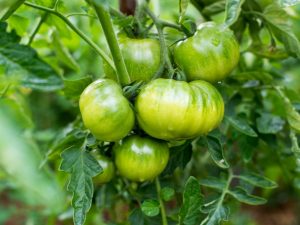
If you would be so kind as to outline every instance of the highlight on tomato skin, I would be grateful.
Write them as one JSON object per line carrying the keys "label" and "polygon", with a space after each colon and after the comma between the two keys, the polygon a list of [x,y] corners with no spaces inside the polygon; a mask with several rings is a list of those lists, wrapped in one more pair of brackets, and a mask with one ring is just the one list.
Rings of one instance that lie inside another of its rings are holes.
{"label": "highlight on tomato skin", "polygon": [[128,100],[123,95],[122,89],[115,81],[108,79],[99,79],[87,86],[81,95],[79,103],[81,113],[84,124],[98,140],[105,141],[117,141],[125,137],[132,129],[134,125],[135,120],[133,111]]}
{"label": "highlight on tomato skin", "polygon": [[186,76],[188,81],[199,80],[204,80],[213,83],[225,79],[238,64],[240,55],[239,49],[239,45],[235,38],[234,33],[228,28],[225,29],[221,26],[216,25],[214,22],[207,22],[200,24],[195,34],[191,37],[177,43],[174,49],[174,59],[179,68],[182,69]]}
{"label": "highlight on tomato skin", "polygon": [[149,181],[153,180],[156,177],[164,170],[168,162],[169,158],[169,148],[166,142],[149,137],[143,137],[136,135],[132,135],[115,144],[113,150],[115,158],[115,163],[120,175],[132,181],[140,182]]}
{"label": "highlight on tomato skin", "polygon": [[106,156],[102,155],[97,152],[92,152],[93,156],[95,157],[97,161],[100,165],[102,169],[102,173],[92,178],[95,185],[101,185],[109,182],[114,178],[115,174],[115,168],[114,163],[111,159]]}
{"label": "highlight on tomato skin", "polygon": [[224,103],[222,97],[216,88],[206,81],[193,81],[189,83],[182,81],[178,81],[170,79],[156,79],[147,84],[140,92],[136,99],[135,103],[136,115],[139,126],[148,134],[153,137],[164,140],[174,140],[189,139],[206,134],[218,126],[222,120],[224,115]]}

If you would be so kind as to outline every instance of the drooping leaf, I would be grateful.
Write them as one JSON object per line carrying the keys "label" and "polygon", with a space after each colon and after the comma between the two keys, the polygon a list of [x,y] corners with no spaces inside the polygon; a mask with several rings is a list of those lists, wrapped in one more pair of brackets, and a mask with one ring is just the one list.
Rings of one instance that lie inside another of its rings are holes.
{"label": "drooping leaf", "polygon": [[207,177],[209,178],[202,179],[200,180],[200,184],[203,186],[209,187],[215,189],[219,190],[223,190],[224,189],[226,185],[226,181],[223,180],[219,178],[215,177]]}
{"label": "drooping leaf", "polygon": [[237,130],[246,135],[253,137],[257,137],[257,135],[256,133],[250,126],[247,122],[247,121],[242,118],[238,117],[235,117],[225,116],[225,118],[230,124],[231,125]]}
{"label": "drooping leaf", "polygon": [[226,0],[226,8],[225,15],[226,13],[225,24],[226,26],[230,26],[236,22],[240,14],[242,5],[246,1],[244,0]]}
{"label": "drooping leaf", "polygon": [[4,23],[0,23],[0,66],[3,66],[5,70],[4,73],[8,76],[18,77],[23,85],[30,88],[40,90],[47,91],[51,91],[56,90],[62,88],[62,80],[50,66],[40,59],[35,51],[30,47],[19,44],[20,39],[14,31],[7,33],[6,30],[7,25]]}
{"label": "drooping leaf", "polygon": [[199,183],[195,177],[190,177],[187,182],[184,189],[183,198],[183,204],[180,210],[179,217],[179,224],[182,225],[193,225],[197,224],[198,220],[199,220],[200,212],[202,201],[202,196]]}
{"label": "drooping leaf", "polygon": [[163,175],[169,175],[173,173],[176,168],[180,168],[183,169],[190,160],[192,156],[192,146],[190,141],[186,141],[185,143],[179,146],[172,147],[170,150],[170,157],[167,165],[163,173]]}
{"label": "drooping leaf", "polygon": [[213,160],[219,167],[224,168],[228,168],[229,166],[229,165],[226,160],[224,156],[222,144],[220,142],[218,138],[211,136],[207,136],[206,138],[208,150],[210,153],[210,155]]}
{"label": "drooping leaf", "polygon": [[67,97],[74,98],[79,98],[80,94],[82,93],[86,86],[87,86],[93,81],[91,77],[90,76],[86,76],[78,79],[73,80],[69,80],[65,79],[64,82],[64,92]]}
{"label": "drooping leaf", "polygon": [[267,113],[262,113],[262,115],[256,119],[256,122],[257,128],[260,133],[269,134],[275,134],[282,130],[285,123],[285,121],[278,116],[275,116],[271,114]]}
{"label": "drooping leaf", "polygon": [[281,8],[277,5],[276,4],[272,4],[267,7],[266,7],[262,16],[267,24],[270,28],[277,39],[283,43],[288,53],[297,57],[300,58],[300,43],[296,36],[293,32],[290,25],[287,20],[288,16],[285,10]]}
{"label": "drooping leaf", "polygon": [[189,4],[189,0],[179,0],[179,14],[180,12],[179,23],[180,23],[182,22],[184,17]]}
{"label": "drooping leaf", "polygon": [[92,178],[97,175],[102,171],[102,168],[94,157],[83,149],[78,148],[78,146],[74,146],[64,151],[61,156],[63,160],[61,164],[60,169],[71,174],[70,180],[67,189],[73,193],[72,206],[74,211],[73,218],[75,225],[83,225],[85,221],[87,212],[88,212],[91,206],[94,188]]}
{"label": "drooping leaf", "polygon": [[241,202],[251,205],[259,205],[264,204],[268,201],[266,199],[256,196],[249,194],[243,189],[240,187],[238,187],[233,190],[230,190],[228,193],[234,197],[236,199]]}
{"label": "drooping leaf", "polygon": [[160,206],[158,201],[154,200],[146,200],[142,203],[141,207],[142,211],[146,216],[153,217],[158,215],[160,211]]}
{"label": "drooping leaf", "polygon": [[239,175],[238,174],[238,178],[247,182],[255,186],[261,187],[266,189],[270,189],[278,187],[277,186],[277,184],[273,181],[265,177],[258,174],[252,173],[243,173]]}

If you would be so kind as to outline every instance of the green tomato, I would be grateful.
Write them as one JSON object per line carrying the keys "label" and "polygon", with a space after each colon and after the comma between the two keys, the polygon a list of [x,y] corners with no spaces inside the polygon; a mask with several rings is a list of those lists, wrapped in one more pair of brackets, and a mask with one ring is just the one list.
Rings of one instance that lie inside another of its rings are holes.
{"label": "green tomato", "polygon": [[130,132],[134,125],[134,113],[131,107],[129,102],[123,95],[122,89],[115,81],[108,79],[99,79],[88,86],[83,92],[80,97],[79,105],[83,121],[85,125],[97,139],[104,141],[115,141],[119,140],[123,138]]}
{"label": "green tomato", "polygon": [[[152,39],[133,39],[125,37],[121,37],[119,42],[121,51],[131,80],[131,82],[136,81],[149,81],[156,73],[160,66],[160,45],[158,40]],[[116,79],[116,76],[112,69],[104,62],[104,70],[107,77],[112,79]]]}
{"label": "green tomato", "polygon": [[205,81],[193,81],[189,83],[182,81],[178,81],[170,79],[156,79],[147,84],[138,95],[135,103],[137,119],[140,126],[145,132],[154,137],[165,140],[172,140],[189,139],[201,135],[206,134],[219,125],[224,115],[224,105],[222,97],[215,87]]}
{"label": "green tomato", "polygon": [[102,173],[93,178],[94,182],[96,185],[100,185],[106,183],[108,183],[114,177],[115,173],[115,169],[114,164],[108,157],[93,153],[95,154],[93,154],[100,165],[102,167],[103,171]]}
{"label": "green tomato", "polygon": [[115,163],[117,168],[122,176],[130,180],[142,182],[148,180],[152,180],[162,172],[166,166],[169,158],[169,149],[166,142],[148,137],[142,137],[134,135],[124,139],[119,143],[114,146],[115,159]]}
{"label": "green tomato", "polygon": [[216,82],[222,80],[228,76],[231,71],[235,68],[238,63],[240,54],[239,53],[239,45],[236,40],[232,31],[228,29],[221,28],[211,21],[200,25],[197,30],[194,36],[190,37],[183,41],[181,41],[174,47],[174,59],[179,68],[183,70],[186,75],[188,80],[204,80],[210,82]]}

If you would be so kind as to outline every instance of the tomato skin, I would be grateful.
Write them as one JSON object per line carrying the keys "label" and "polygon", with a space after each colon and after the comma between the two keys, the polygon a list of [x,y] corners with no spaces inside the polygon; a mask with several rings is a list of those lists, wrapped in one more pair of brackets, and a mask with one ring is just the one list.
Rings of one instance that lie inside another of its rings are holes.
{"label": "tomato skin", "polygon": [[169,149],[166,142],[148,137],[142,137],[134,135],[124,139],[119,143],[114,146],[115,159],[115,163],[118,170],[122,176],[130,180],[135,181],[142,182],[148,180],[152,180],[162,172],[166,166],[169,158]]}
{"label": "tomato skin", "polygon": [[[120,47],[125,63],[127,69],[131,80],[131,82],[136,81],[149,81],[156,73],[160,66],[160,45],[158,40],[152,39],[133,39],[125,37],[121,37],[119,41]],[[116,76],[112,69],[104,62],[104,71],[108,78],[116,80]]]}
{"label": "tomato skin", "polygon": [[108,182],[111,181],[115,174],[115,169],[113,161],[111,161],[108,157],[101,155],[97,154],[93,154],[100,165],[102,167],[103,171],[102,173],[93,178],[93,180],[96,185],[100,185]]}
{"label": "tomato skin", "polygon": [[109,79],[99,79],[88,86],[83,92],[80,97],[79,105],[83,121],[85,125],[97,139],[104,141],[116,141],[121,139],[127,135],[130,132],[134,125],[134,113],[131,107],[129,102],[123,95],[121,87],[114,81]]}
{"label": "tomato skin", "polygon": [[174,59],[179,68],[183,70],[189,81],[196,80],[204,80],[210,82],[216,82],[222,80],[228,76],[231,71],[235,68],[238,63],[240,54],[239,53],[239,45],[236,40],[232,31],[228,29],[224,30],[212,22],[208,22],[200,25],[197,30],[194,36],[190,37],[185,40],[178,43],[174,49]]}
{"label": "tomato skin", "polygon": [[206,81],[193,81],[189,83],[182,81],[178,81],[170,79],[156,79],[147,84],[138,95],[135,103],[137,119],[140,126],[146,133],[153,137],[165,140],[176,140],[193,138],[200,135],[206,134],[219,125],[224,115],[224,105],[222,97],[215,87]]}

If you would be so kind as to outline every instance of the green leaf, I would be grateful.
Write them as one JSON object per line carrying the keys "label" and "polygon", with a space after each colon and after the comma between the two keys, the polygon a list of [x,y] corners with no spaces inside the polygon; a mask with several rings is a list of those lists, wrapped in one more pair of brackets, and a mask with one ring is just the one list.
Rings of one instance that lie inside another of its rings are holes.
{"label": "green leaf", "polygon": [[154,200],[146,200],[142,203],[141,207],[142,211],[146,216],[153,217],[158,215],[160,211],[160,206],[158,201]]}
{"label": "green leaf", "polygon": [[276,4],[272,4],[267,7],[266,7],[264,11],[261,15],[264,19],[268,26],[272,31],[276,38],[283,43],[288,53],[297,57],[300,58],[300,45],[299,41],[293,31],[287,19],[288,15],[285,10],[281,8],[277,5]]}
{"label": "green leaf", "polygon": [[206,15],[210,16],[224,11],[225,10],[226,2],[225,0],[222,0],[214,2],[213,3],[205,7],[202,11],[203,14]]}
{"label": "green leaf", "polygon": [[251,80],[258,80],[262,83],[267,84],[271,83],[273,81],[273,77],[269,73],[262,71],[246,71],[248,72],[243,72],[231,75],[230,78],[232,78],[239,81],[244,82]]}
{"label": "green leaf", "polygon": [[223,221],[228,221],[229,209],[227,206],[219,205],[218,204],[216,209],[210,213],[207,219],[206,225],[218,225]]}
{"label": "green leaf", "polygon": [[230,26],[234,24],[237,21],[241,11],[241,8],[245,0],[226,0],[226,6],[225,15],[226,13],[225,24],[226,26]]}
{"label": "green leaf", "polygon": [[205,179],[201,179],[200,182],[201,185],[204,186],[219,190],[223,190],[226,186],[226,181],[223,180],[219,178],[215,177],[209,177]]}
{"label": "green leaf", "polygon": [[252,173],[243,173],[237,176],[238,178],[247,182],[255,186],[261,187],[266,189],[270,189],[278,187],[277,186],[277,184],[273,181],[265,177],[258,174]]}
{"label": "green leaf", "polygon": [[266,199],[256,196],[248,194],[245,190],[240,187],[238,187],[233,190],[230,190],[228,193],[234,197],[234,198],[243,203],[245,203],[251,205],[259,205],[264,204],[268,201]]}
{"label": "green leaf", "polygon": [[294,131],[292,129],[290,132],[290,137],[292,145],[291,150],[295,155],[296,157],[300,158],[300,148],[298,143],[298,139]]}
{"label": "green leaf", "polygon": [[229,165],[226,160],[224,156],[223,149],[223,148],[218,138],[211,136],[207,136],[206,139],[208,150],[210,154],[210,155],[213,160],[219,167],[224,168],[228,168],[229,166]]}
{"label": "green leaf", "polygon": [[179,23],[180,23],[182,22],[184,17],[189,4],[189,0],[179,0],[179,13],[180,11]]}
{"label": "green leaf", "polygon": [[175,192],[176,191],[172,188],[168,187],[165,187],[161,189],[161,196],[164,201],[169,201],[174,198]]}
{"label": "green leaf", "polygon": [[11,33],[6,33],[6,29],[7,25],[4,23],[0,23],[0,67],[3,66],[5,70],[4,73],[8,76],[18,77],[21,81],[24,86],[34,89],[46,91],[51,91],[56,90],[62,88],[62,80],[50,66],[40,59],[35,51],[31,48],[27,46],[21,45],[18,43],[20,40],[20,36],[19,38],[13,30]]}
{"label": "green leaf", "polygon": [[183,204],[180,210],[179,217],[179,224],[182,225],[193,225],[197,224],[198,220],[199,220],[200,212],[202,201],[202,195],[200,189],[200,185],[196,178],[194,177],[190,177],[187,182],[184,189],[183,198]]}
{"label": "green leaf", "polygon": [[257,137],[257,136],[256,132],[252,129],[245,119],[239,117],[235,117],[225,116],[225,118],[230,124],[231,125],[237,130],[246,135],[253,137]]}
{"label": "green leaf", "polygon": [[8,0],[10,1],[4,0],[0,0],[0,21],[5,21],[7,19],[21,6],[25,0]]}
{"label": "green leaf", "polygon": [[52,42],[57,58],[66,66],[71,69],[75,71],[79,71],[79,66],[69,51],[64,45],[61,41],[61,40],[60,36],[58,32],[53,32],[52,37]]}
{"label": "green leaf", "polygon": [[170,148],[170,157],[167,165],[163,173],[163,175],[169,175],[173,174],[174,170],[179,167],[179,168],[184,169],[186,165],[190,160],[192,156],[192,146],[190,141],[186,141],[184,144]]}
{"label": "green leaf", "polygon": [[258,144],[258,139],[256,138],[251,137],[243,135],[240,135],[236,140],[242,155],[243,159],[245,162],[249,162],[252,158],[254,152],[257,148]]}
{"label": "green leaf", "polygon": [[139,209],[135,209],[130,213],[129,218],[130,224],[134,225],[135,224],[142,225],[146,224],[144,222],[144,217],[143,212]]}
{"label": "green leaf", "polygon": [[87,214],[91,206],[94,189],[93,184],[92,178],[102,172],[102,168],[94,157],[87,152],[77,147],[71,147],[63,152],[61,156],[63,160],[61,164],[60,169],[66,172],[71,173],[71,177],[67,189],[73,193],[72,204],[74,211],[74,225],[83,225]]}
{"label": "green leaf", "polygon": [[79,97],[85,88],[93,81],[92,78],[93,77],[87,76],[79,79],[73,80],[69,80],[65,79],[64,82],[64,92],[67,97],[75,98],[79,98]]}
{"label": "green leaf", "polygon": [[256,122],[257,128],[260,133],[269,134],[275,134],[282,130],[284,126],[285,122],[281,117],[277,116],[267,113],[262,113],[261,116],[256,119]]}

